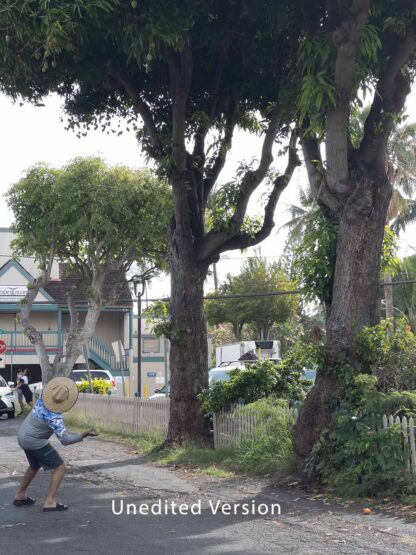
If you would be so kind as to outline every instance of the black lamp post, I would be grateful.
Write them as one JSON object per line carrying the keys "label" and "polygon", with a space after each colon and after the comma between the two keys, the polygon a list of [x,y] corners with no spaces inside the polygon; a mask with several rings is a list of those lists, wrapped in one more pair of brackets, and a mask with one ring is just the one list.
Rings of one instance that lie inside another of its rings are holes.
{"label": "black lamp post", "polygon": [[133,283],[134,289],[134,293],[136,297],[137,301],[137,343],[138,347],[137,352],[138,356],[137,361],[137,372],[138,376],[137,389],[137,394],[140,399],[141,395],[141,375],[142,371],[141,358],[141,337],[142,333],[141,326],[142,304],[141,302],[143,294],[144,294],[146,285],[146,277],[139,275],[135,275],[130,279]]}

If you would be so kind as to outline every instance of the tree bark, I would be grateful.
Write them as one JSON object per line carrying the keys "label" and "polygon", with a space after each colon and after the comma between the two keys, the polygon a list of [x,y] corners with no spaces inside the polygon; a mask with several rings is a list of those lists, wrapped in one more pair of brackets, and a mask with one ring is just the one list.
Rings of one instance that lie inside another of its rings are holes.
{"label": "tree bark", "polygon": [[340,217],[332,295],[332,302],[327,311],[325,354],[325,363],[323,368],[318,369],[316,383],[305,400],[294,430],[294,448],[299,457],[302,461],[309,455],[323,430],[332,427],[334,410],[343,397],[343,386],[340,368],[345,363],[354,364],[356,357],[354,351],[354,337],[362,327],[375,325],[379,321],[380,311],[380,261],[386,215],[391,194],[391,188],[386,178],[365,176],[356,185],[356,190],[362,191],[358,199],[368,198],[368,204],[361,205],[357,202],[348,201]]}
{"label": "tree bark", "polygon": [[394,315],[393,291],[392,280],[392,273],[390,269],[386,273],[386,281],[388,285],[384,286],[385,306],[385,313],[386,319],[393,319]]}
{"label": "tree bark", "polygon": [[170,267],[171,273],[171,317],[172,329],[170,362],[171,374],[171,392],[170,419],[167,442],[183,441],[187,439],[202,441],[209,439],[209,429],[207,420],[203,418],[203,412],[197,395],[204,389],[208,387],[208,363],[207,332],[203,309],[203,287],[209,266],[198,263],[183,247],[184,240],[178,240],[177,231],[172,232],[171,241]]}

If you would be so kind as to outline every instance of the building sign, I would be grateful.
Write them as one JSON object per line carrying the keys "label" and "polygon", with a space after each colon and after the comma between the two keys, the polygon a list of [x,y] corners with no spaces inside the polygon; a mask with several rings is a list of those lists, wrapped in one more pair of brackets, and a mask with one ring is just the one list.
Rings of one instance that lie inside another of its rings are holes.
{"label": "building sign", "polygon": [[147,377],[150,378],[155,378],[157,375],[157,373],[155,372],[147,372]]}
{"label": "building sign", "polygon": [[27,286],[18,286],[0,285],[0,302],[9,302],[18,301],[22,300],[25,296],[27,292]]}

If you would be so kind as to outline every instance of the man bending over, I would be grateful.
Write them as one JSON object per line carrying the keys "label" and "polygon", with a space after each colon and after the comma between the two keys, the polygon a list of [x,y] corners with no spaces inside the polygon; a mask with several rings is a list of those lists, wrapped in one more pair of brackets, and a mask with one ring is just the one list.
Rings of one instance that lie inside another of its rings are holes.
{"label": "man bending over", "polygon": [[43,507],[43,512],[68,510],[68,506],[58,502],[56,498],[58,489],[64,477],[65,469],[64,462],[59,454],[48,441],[53,432],[63,445],[68,445],[81,441],[88,436],[98,436],[97,432],[93,429],[80,433],[71,433],[66,430],[62,413],[71,409],[78,399],[78,389],[76,385],[70,378],[62,377],[53,379],[46,385],[32,410],[21,425],[18,434],[18,443],[25,452],[29,465],[25,473],[13,503],[16,506],[26,506],[35,504],[35,499],[27,496],[27,489],[41,467],[45,470],[52,470],[49,492]]}

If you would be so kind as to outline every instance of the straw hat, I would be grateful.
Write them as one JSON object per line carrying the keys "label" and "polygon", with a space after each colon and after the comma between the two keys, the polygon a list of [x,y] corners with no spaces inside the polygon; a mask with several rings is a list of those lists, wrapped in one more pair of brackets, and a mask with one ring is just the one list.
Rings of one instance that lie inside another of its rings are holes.
{"label": "straw hat", "polygon": [[49,381],[42,391],[42,399],[46,408],[53,412],[59,413],[63,413],[71,409],[76,402],[78,398],[79,391],[74,381],[66,377],[57,377]]}

